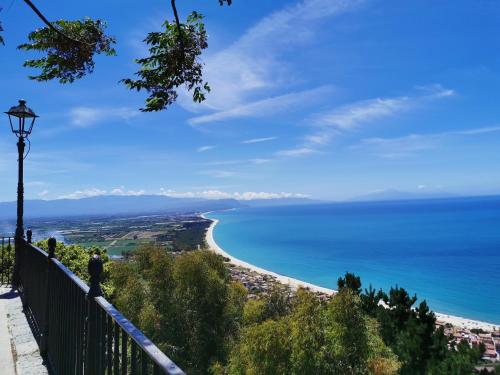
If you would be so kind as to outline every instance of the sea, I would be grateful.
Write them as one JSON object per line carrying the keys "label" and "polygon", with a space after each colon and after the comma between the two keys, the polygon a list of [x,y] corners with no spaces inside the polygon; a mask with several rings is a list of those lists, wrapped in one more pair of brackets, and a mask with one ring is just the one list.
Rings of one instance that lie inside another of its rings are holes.
{"label": "sea", "polygon": [[242,208],[212,213],[206,216],[220,220],[214,231],[214,238],[218,245],[234,257],[270,271],[336,290],[338,278],[349,271],[361,277],[363,288],[371,286],[387,291],[393,286],[400,286],[428,303],[433,311],[492,323],[500,324],[500,197],[476,197],[472,198],[429,199],[402,201],[338,203],[291,206]]}

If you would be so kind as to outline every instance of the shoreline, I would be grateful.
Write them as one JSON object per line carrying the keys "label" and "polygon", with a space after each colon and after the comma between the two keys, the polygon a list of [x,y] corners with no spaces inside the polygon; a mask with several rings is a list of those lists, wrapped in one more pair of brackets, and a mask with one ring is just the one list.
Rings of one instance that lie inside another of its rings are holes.
{"label": "shoreline", "polygon": [[[207,231],[205,238],[210,250],[221,255],[229,260],[229,262],[237,266],[242,267],[261,274],[269,275],[275,277],[278,282],[289,286],[292,290],[296,290],[300,287],[308,289],[314,292],[331,295],[336,293],[335,290],[323,287],[297,279],[289,277],[261,268],[249,263],[236,258],[228,253],[216,243],[213,234],[215,226],[219,223],[219,220],[206,217],[210,212],[199,214],[204,219],[212,221]],[[436,321],[442,323],[449,323],[455,327],[469,329],[482,329],[489,332],[500,331],[500,325],[442,313],[434,312],[436,316]]]}
{"label": "shoreline", "polygon": [[292,290],[296,290],[300,287],[307,288],[314,292],[322,293],[330,295],[336,293],[335,290],[322,287],[296,279],[289,277],[261,268],[249,263],[236,258],[225,251],[215,242],[213,234],[214,228],[220,220],[208,218],[205,215],[209,213],[206,213],[199,215],[203,218],[212,222],[206,233],[206,241],[209,247],[209,249],[221,255],[226,258],[230,259],[230,263],[240,267],[246,268],[258,273],[275,277],[277,281],[285,285],[289,285]]}

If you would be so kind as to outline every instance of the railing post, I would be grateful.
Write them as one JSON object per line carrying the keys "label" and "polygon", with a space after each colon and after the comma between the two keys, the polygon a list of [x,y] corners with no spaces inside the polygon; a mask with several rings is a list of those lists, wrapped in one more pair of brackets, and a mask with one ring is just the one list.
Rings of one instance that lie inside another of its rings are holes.
{"label": "railing post", "polygon": [[87,322],[87,331],[85,371],[85,375],[93,375],[99,373],[99,367],[97,351],[98,349],[98,342],[97,333],[98,329],[97,316],[97,305],[95,299],[97,297],[102,296],[102,291],[100,285],[100,280],[103,269],[103,263],[99,255],[95,254],[90,258],[88,265],[88,271],[90,275],[90,286],[87,298],[88,303]]}
{"label": "railing post", "polygon": [[[45,298],[44,315],[43,326],[40,339],[40,353],[42,356],[46,356],[48,352],[48,346],[49,324],[49,316],[50,294],[52,285],[51,284],[51,260],[55,255],[55,251],[57,243],[55,238],[49,238],[48,243],[48,253],[46,269],[46,283],[45,288],[46,294]],[[27,233],[28,243],[31,243],[31,232],[30,229]]]}
{"label": "railing post", "polygon": [[32,230],[30,229],[28,229],[26,233],[27,239],[27,241],[30,245],[32,242]]}

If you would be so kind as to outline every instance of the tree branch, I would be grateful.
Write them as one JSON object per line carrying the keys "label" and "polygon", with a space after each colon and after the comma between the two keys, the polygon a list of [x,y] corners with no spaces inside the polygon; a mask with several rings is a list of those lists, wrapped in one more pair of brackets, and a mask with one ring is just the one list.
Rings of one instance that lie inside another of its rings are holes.
{"label": "tree branch", "polygon": [[24,1],[37,15],[48,27],[59,35],[66,39],[78,44],[82,44],[91,45],[91,44],[78,40],[75,39],[65,34],[60,30],[53,25],[41,12],[32,2],[31,0],[24,0]]}
{"label": "tree branch", "polygon": [[178,38],[182,52],[184,52],[183,33],[179,18],[176,6],[175,0],[171,0],[171,5],[174,15],[177,28],[179,32]]}

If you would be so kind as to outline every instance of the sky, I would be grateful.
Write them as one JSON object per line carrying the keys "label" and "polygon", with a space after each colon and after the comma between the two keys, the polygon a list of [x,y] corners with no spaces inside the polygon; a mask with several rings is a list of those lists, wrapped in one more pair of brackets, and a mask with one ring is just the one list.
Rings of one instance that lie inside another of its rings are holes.
{"label": "sky", "polygon": [[[178,1],[178,9],[183,19],[194,9],[204,14],[210,45],[203,55],[205,78],[213,89],[203,104],[195,104],[183,90],[176,104],[160,113],[140,113],[146,94],[128,91],[118,80],[131,77],[137,69],[134,59],[146,56],[147,50],[142,40],[172,16],[169,2],[152,0],[143,5],[129,0],[70,2],[35,2],[49,19],[79,19],[87,15],[108,21],[108,33],[117,37],[117,57],[97,57],[94,73],[70,85],[29,81],[30,70],[22,67],[23,61],[34,55],[15,49],[33,28],[44,26],[21,0],[0,0],[1,17],[6,45],[0,48],[0,105],[6,110],[23,97],[39,116],[31,137],[31,150],[25,162],[25,194],[28,199],[78,198],[106,194],[161,194],[180,197],[235,198],[243,199],[293,197],[340,200],[387,190],[460,195],[500,194],[500,2],[493,0],[404,1],[398,0],[285,0],[263,1],[234,0],[232,6],[219,7],[217,0]],[[0,202],[16,199],[16,140],[5,117],[0,122]]]}

